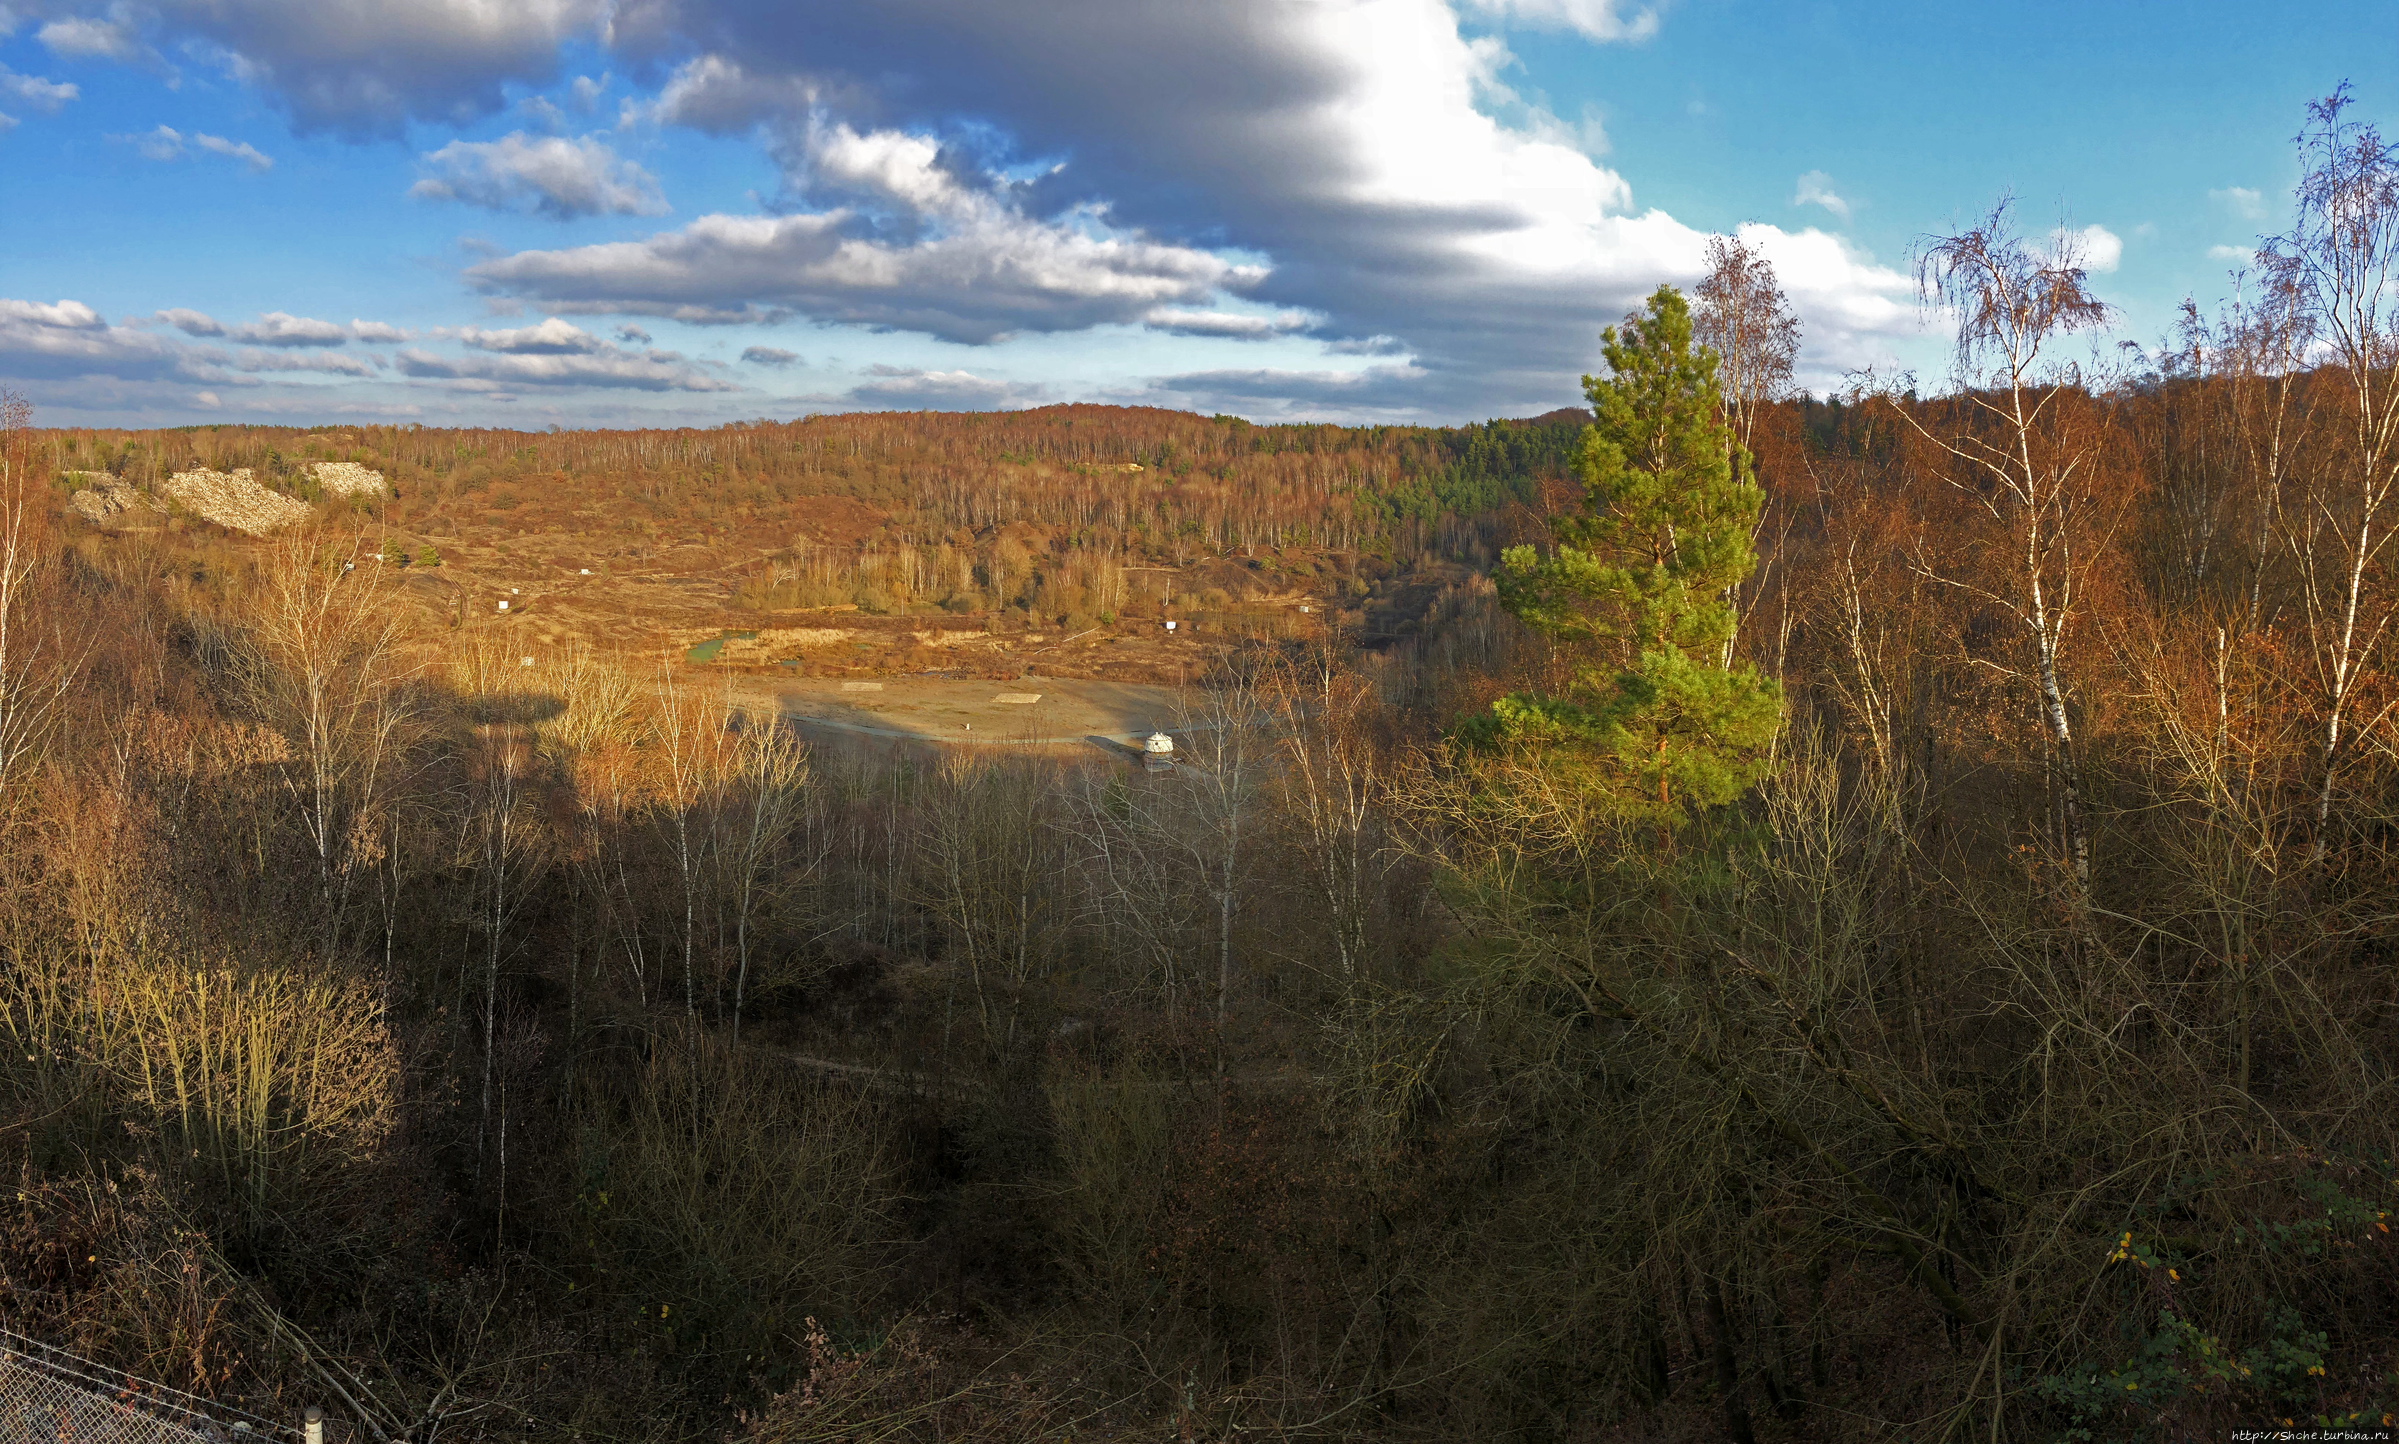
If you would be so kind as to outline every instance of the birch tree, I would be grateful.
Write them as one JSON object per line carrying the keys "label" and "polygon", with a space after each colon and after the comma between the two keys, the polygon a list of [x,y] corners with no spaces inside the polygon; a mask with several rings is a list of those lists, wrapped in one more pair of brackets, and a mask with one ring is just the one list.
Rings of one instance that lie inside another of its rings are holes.
{"label": "birch tree", "polygon": [[376,817],[390,790],[411,715],[395,600],[377,565],[355,565],[373,554],[357,536],[333,539],[302,530],[277,543],[268,559],[260,601],[235,650],[235,672],[252,711],[285,739],[293,760],[280,770],[280,780],[298,819],[314,873],[320,945],[328,956],[339,948],[353,882],[378,847]]}
{"label": "birch tree", "polygon": [[2007,617],[2024,646],[2022,667],[1990,658],[1986,664],[2029,679],[2047,742],[2065,845],[2077,886],[2088,886],[2090,866],[2088,806],[2078,764],[2062,660],[2085,598],[2083,586],[2114,519],[2100,476],[2102,431],[2072,413],[2087,384],[2082,368],[2055,355],[2067,336],[2106,328],[2111,312],[2090,290],[2075,234],[2061,230],[2045,247],[2029,243],[2014,232],[2005,198],[1977,226],[1932,241],[1919,254],[1916,273],[1922,299],[1955,318],[1955,395],[1945,413],[1952,423],[1927,422],[1925,409],[1888,393],[1883,399],[1895,415],[1948,463],[1948,482],[1995,525],[2004,552],[1982,569],[1953,566],[1920,556],[1918,564],[1928,577],[1976,595]]}
{"label": "birch tree", "polygon": [[45,496],[32,482],[24,438],[33,417],[30,403],[12,391],[0,391],[0,819],[15,796],[16,783],[40,755],[76,670],[51,648],[48,655],[33,625],[31,602],[46,529]]}
{"label": "birch tree", "polygon": [[2345,85],[2310,106],[2308,126],[2296,140],[2306,171],[2296,191],[2297,216],[2292,229],[2263,248],[2261,265],[2305,305],[2320,357],[2336,375],[2341,395],[2345,450],[2295,519],[2291,535],[2322,706],[2316,852],[2321,855],[2337,777],[2355,735],[2371,729],[2348,726],[2360,683],[2387,633],[2396,601],[2379,573],[2392,533],[2391,506],[2399,481],[2399,147],[2385,142],[2376,127],[2346,118],[2353,99]]}

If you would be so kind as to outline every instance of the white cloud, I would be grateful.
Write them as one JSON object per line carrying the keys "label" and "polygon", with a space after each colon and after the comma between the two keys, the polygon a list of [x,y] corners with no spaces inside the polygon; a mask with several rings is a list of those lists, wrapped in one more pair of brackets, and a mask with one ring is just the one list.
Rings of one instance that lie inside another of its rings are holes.
{"label": "white cloud", "polygon": [[623,159],[598,138],[533,137],[519,131],[492,142],[455,141],[420,158],[430,173],[411,188],[409,195],[422,199],[451,200],[492,209],[533,212],[557,219],[606,214],[659,215],[668,209],[654,177],[639,165]]}
{"label": "white cloud", "polygon": [[259,171],[270,169],[275,162],[247,142],[237,142],[205,133],[195,133],[191,141],[199,149],[240,161]]}
{"label": "white cloud", "polygon": [[53,114],[66,104],[79,98],[79,87],[72,83],[55,82],[41,77],[20,74],[0,64],[0,96],[9,96],[42,113]]}
{"label": "white cloud", "polygon": [[63,0],[59,7],[91,12],[52,21],[39,32],[58,53],[132,60],[145,54],[133,17],[193,53],[216,55],[233,76],[280,99],[302,132],[331,131],[362,138],[397,136],[411,118],[449,125],[503,108],[509,81],[538,87],[557,75],[561,44],[602,34],[616,8],[605,0],[378,0],[374,3],[330,3],[315,0],[104,0]]}
{"label": "white cloud", "polygon": [[66,299],[48,304],[6,299],[0,299],[0,316],[30,324],[67,330],[85,331],[106,330],[108,325],[95,310],[81,302]]}
{"label": "white cloud", "polygon": [[740,357],[743,362],[777,369],[790,367],[803,361],[798,354],[784,349],[758,345],[754,345],[744,349]]}
{"label": "white cloud", "polygon": [[526,252],[469,266],[467,277],[489,292],[520,296],[560,311],[652,314],[703,322],[770,318],[794,310],[822,319],[883,329],[914,330],[974,344],[1022,331],[1057,331],[1139,319],[1162,305],[1201,303],[1262,280],[1265,268],[1226,260],[1206,251],[1112,233],[1100,207],[1081,207],[1058,222],[1034,220],[1013,207],[994,186],[972,184],[944,165],[939,145],[928,136],[816,126],[805,139],[805,159],[816,186],[855,195],[895,223],[891,240],[874,234],[876,214],[857,207],[783,216],[706,215],[679,232],[567,250]]}
{"label": "white cloud", "polygon": [[627,102],[635,119],[693,127],[714,133],[738,132],[771,118],[807,115],[820,99],[820,88],[811,78],[795,75],[754,76],[735,59],[709,52],[678,66],[653,103],[643,107]]}
{"label": "white cloud", "polygon": [[2210,259],[2226,262],[2245,267],[2253,263],[2255,259],[2255,253],[2251,248],[2233,245],[2215,245],[2208,248],[2207,254]]}
{"label": "white cloud", "polygon": [[195,133],[187,137],[171,127],[161,124],[151,131],[137,137],[128,137],[146,159],[164,162],[187,158],[196,150],[240,161],[255,170],[262,172],[273,167],[273,160],[248,144],[205,133]]}
{"label": "white cloud", "polygon": [[[1085,8],[1041,0],[882,0],[874,7],[763,7],[724,0],[389,0],[371,7],[306,0],[49,0],[106,16],[144,16],[139,36],[195,54],[225,53],[235,74],[283,101],[299,129],[390,136],[415,117],[450,126],[529,92],[599,107],[607,81],[579,87],[560,65],[563,44],[595,35],[643,70],[688,56],[652,102],[625,101],[631,120],[757,136],[786,182],[751,215],[711,215],[642,239],[483,258],[467,275],[495,303],[531,302],[544,314],[730,321],[787,315],[971,342],[1121,323],[1202,336],[1202,346],[1255,335],[1279,363],[1242,376],[1288,378],[1287,401],[1332,413],[1437,420],[1538,411],[1572,400],[1599,333],[1659,282],[1696,279],[1707,234],[1636,201],[1624,177],[1593,158],[1605,145],[1592,112],[1578,128],[1505,91],[1512,60],[1497,36],[1461,33],[1459,10],[1490,24],[1562,27],[1594,39],[1640,40],[1664,8],[1634,0],[1219,0],[1218,5]],[[1807,326],[1803,380],[1877,361],[1923,327],[1907,277],[1818,229],[1755,227]],[[426,386],[625,384],[498,373],[503,362],[668,367],[723,385],[698,365],[637,354],[494,352],[471,346],[463,360],[416,352]],[[856,397],[1025,397],[978,369],[864,377]],[[547,192],[502,187],[502,204],[543,209]],[[1340,371],[1338,357],[1405,358],[1407,364]],[[1337,369],[1310,372],[1312,347]]]}
{"label": "white cloud", "polygon": [[165,339],[134,328],[111,326],[90,306],[70,299],[48,304],[0,297],[0,374],[17,380],[91,376],[146,380],[189,374],[185,356]]}
{"label": "white cloud", "polygon": [[1467,0],[1471,7],[1497,19],[1516,21],[1535,28],[1570,30],[1602,42],[1647,40],[1657,32],[1659,19],[1656,7],[1643,6],[1624,16],[1616,0]]}
{"label": "white cloud", "polygon": [[601,339],[559,318],[551,317],[529,327],[494,330],[464,328],[448,333],[463,344],[477,349],[506,354],[555,355],[608,353],[616,349]]}
{"label": "white cloud", "polygon": [[1037,405],[1048,395],[1046,387],[983,377],[964,370],[939,371],[878,365],[867,369],[869,379],[839,397],[817,397],[808,399],[853,404],[880,409],[997,410]]}
{"label": "white cloud", "polygon": [[345,355],[301,355],[278,351],[247,350],[235,353],[223,363],[244,374],[287,372],[317,373],[366,378],[388,363],[377,356],[372,362]]}
{"label": "white cloud", "polygon": [[44,24],[37,33],[38,39],[56,55],[71,58],[100,58],[129,62],[140,56],[142,48],[131,26],[123,20],[88,17],[67,17]]}
{"label": "white cloud", "polygon": [[2117,270],[2122,258],[2123,244],[2121,238],[2102,225],[2093,224],[2077,229],[2060,228],[2051,232],[2050,241],[2053,250],[2062,257],[2070,256],[2090,273],[2110,273]]}
{"label": "white cloud", "polygon": [[519,100],[517,108],[546,133],[556,134],[567,129],[567,116],[559,106],[545,97],[536,95]]}
{"label": "white cloud", "polygon": [[[645,313],[693,321],[761,320],[788,315],[972,342],[1155,318],[1186,334],[1307,336],[1347,354],[1413,357],[1413,371],[1385,370],[1373,414],[1392,414],[1406,391],[1423,419],[1521,413],[1571,400],[1603,327],[1660,282],[1697,279],[1707,234],[1636,205],[1624,177],[1592,159],[1598,138],[1524,103],[1500,82],[1512,61],[1495,37],[1467,37],[1445,0],[1328,0],[1301,7],[1233,0],[1220,7],[1127,7],[1106,28],[1041,0],[892,0],[873,14],[721,8],[717,0],[688,0],[708,7],[718,47],[685,63],[635,119],[761,137],[790,186],[771,216],[712,215],[648,240],[493,258],[468,269],[478,287],[565,313]],[[1807,376],[1820,379],[1879,360],[1923,328],[1908,277],[1813,230],[1758,229],[1773,251],[1809,268],[1804,287],[1785,279],[1809,328]],[[1582,8],[1581,27],[1623,37],[1642,22],[1629,7]],[[1508,5],[1486,14],[1563,16],[1565,8]],[[1310,398],[1367,395],[1308,382]],[[1301,328],[1254,320],[1259,314],[1308,317]],[[1147,77],[1182,76],[1170,91]]]}
{"label": "white cloud", "polygon": [[20,124],[16,118],[0,111],[0,135],[4,135]]}
{"label": "white cloud", "polygon": [[219,322],[202,312],[185,308],[170,308],[155,312],[155,318],[189,335],[197,337],[222,337],[227,329]]}
{"label": "white cloud", "polygon": [[740,389],[731,383],[707,375],[665,352],[634,356],[610,347],[593,354],[540,354],[506,353],[447,358],[416,348],[404,349],[395,357],[400,371],[411,377],[473,381],[507,386],[586,387],[651,391],[714,392]]}
{"label": "white cloud", "polygon": [[1306,329],[1320,319],[1307,312],[1288,310],[1269,315],[1258,315],[1168,307],[1159,307],[1145,314],[1140,320],[1149,328],[1173,334],[1222,337],[1243,340],[1261,340]]}
{"label": "white cloud", "polygon": [[1846,222],[1851,219],[1852,211],[1850,203],[1834,191],[1831,176],[1822,170],[1812,170],[1799,177],[1791,204],[1795,206],[1818,205]]}
{"label": "white cloud", "polygon": [[349,329],[335,323],[292,315],[278,310],[263,314],[257,322],[231,329],[226,333],[231,339],[247,344],[284,348],[311,348],[341,346],[350,337]]}
{"label": "white cloud", "polygon": [[379,322],[364,321],[354,318],[349,327],[350,335],[361,342],[372,343],[394,343],[412,339],[412,333],[402,328]]}
{"label": "white cloud", "polygon": [[2209,198],[2242,219],[2261,220],[2265,218],[2266,206],[2262,194],[2256,189],[2234,186],[2208,190]]}
{"label": "white cloud", "polygon": [[340,347],[350,338],[392,340],[401,339],[405,333],[379,323],[353,322],[350,326],[273,311],[262,314],[257,321],[231,327],[200,311],[184,308],[169,308],[154,313],[153,319],[195,338],[227,340],[242,344],[280,349]]}

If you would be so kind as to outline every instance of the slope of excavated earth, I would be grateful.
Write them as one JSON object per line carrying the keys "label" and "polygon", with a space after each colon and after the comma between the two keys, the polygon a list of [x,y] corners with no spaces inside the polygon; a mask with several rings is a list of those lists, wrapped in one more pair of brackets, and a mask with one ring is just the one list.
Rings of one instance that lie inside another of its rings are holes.
{"label": "slope of excavated earth", "polygon": [[175,473],[159,488],[169,499],[208,522],[253,536],[265,536],[305,519],[311,510],[304,501],[258,484],[249,468],[228,473],[202,469]]}

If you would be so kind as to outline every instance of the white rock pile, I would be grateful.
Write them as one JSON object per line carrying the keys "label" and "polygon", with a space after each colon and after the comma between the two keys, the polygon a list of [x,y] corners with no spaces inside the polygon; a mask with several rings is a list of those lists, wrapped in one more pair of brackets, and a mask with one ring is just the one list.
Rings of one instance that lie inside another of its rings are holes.
{"label": "white rock pile", "polygon": [[143,514],[162,512],[166,509],[130,485],[105,473],[70,473],[74,479],[93,481],[94,485],[73,491],[68,503],[74,511],[95,525],[122,524],[145,518]]}
{"label": "white rock pile", "polygon": [[353,462],[317,462],[310,465],[310,472],[325,494],[331,497],[370,496],[381,497],[388,492],[383,474]]}
{"label": "white rock pile", "polygon": [[174,473],[161,489],[176,503],[212,523],[255,536],[263,536],[306,518],[310,509],[301,501],[256,483],[251,470],[244,467],[228,474],[206,469]]}

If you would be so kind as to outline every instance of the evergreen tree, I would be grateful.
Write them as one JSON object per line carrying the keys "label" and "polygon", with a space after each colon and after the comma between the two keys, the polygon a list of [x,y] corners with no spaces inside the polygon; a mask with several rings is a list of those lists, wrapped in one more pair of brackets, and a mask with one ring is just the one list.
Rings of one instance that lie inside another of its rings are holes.
{"label": "evergreen tree", "polygon": [[1563,695],[1513,694],[1469,729],[1470,741],[1535,743],[1616,795],[1625,812],[1669,824],[1735,799],[1759,779],[1781,718],[1781,688],[1747,663],[1729,660],[1736,616],[1728,596],[1756,565],[1749,538],[1764,497],[1750,476],[1750,459],[1723,419],[1715,351],[1693,345],[1691,315],[1682,294],[1668,285],[1602,339],[1610,377],[1583,379],[1597,419],[1584,432],[1575,465],[1585,489],[1583,508],[1552,520],[1553,547],[1545,558],[1532,545],[1508,548],[1496,577],[1506,610],[1555,641],[1583,645],[1584,654]]}

